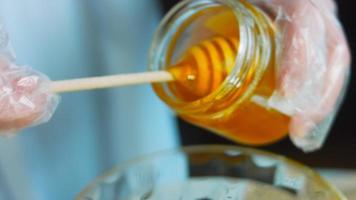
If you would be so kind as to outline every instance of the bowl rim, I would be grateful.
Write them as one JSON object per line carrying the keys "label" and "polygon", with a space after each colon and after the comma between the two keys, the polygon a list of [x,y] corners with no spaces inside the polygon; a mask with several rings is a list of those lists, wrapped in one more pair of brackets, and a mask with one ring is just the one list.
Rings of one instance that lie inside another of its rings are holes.
{"label": "bowl rim", "polygon": [[192,146],[177,147],[177,148],[162,150],[151,153],[145,154],[117,165],[97,177],[83,188],[81,191],[75,198],[75,200],[82,200],[82,198],[93,191],[101,184],[112,177],[112,175],[124,170],[137,163],[138,163],[168,155],[173,155],[178,153],[191,154],[197,153],[222,152],[226,153],[230,151],[234,151],[241,152],[248,155],[254,155],[268,157],[278,161],[280,161],[296,168],[309,177],[313,177],[314,180],[324,187],[329,189],[333,194],[339,198],[334,200],[347,200],[347,198],[343,195],[339,189],[338,189],[324,178],[316,171],[304,165],[297,161],[288,158],[282,155],[275,154],[268,151],[232,145],[190,145]]}

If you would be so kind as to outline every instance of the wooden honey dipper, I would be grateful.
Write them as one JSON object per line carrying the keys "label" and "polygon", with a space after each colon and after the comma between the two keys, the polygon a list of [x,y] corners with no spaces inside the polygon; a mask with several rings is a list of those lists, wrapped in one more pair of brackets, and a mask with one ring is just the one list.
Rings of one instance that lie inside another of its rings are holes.
{"label": "wooden honey dipper", "polygon": [[[109,88],[150,83],[168,82],[177,81],[188,90],[194,91],[197,96],[203,96],[209,93],[220,85],[224,79],[225,76],[230,72],[234,65],[236,56],[238,49],[238,40],[235,38],[216,37],[202,42],[190,48],[184,55],[177,64],[167,68],[167,71],[158,71],[138,73],[113,75],[109,76],[94,77],[57,81],[52,82],[51,87],[51,92],[60,93]],[[187,84],[192,82],[194,84]]]}

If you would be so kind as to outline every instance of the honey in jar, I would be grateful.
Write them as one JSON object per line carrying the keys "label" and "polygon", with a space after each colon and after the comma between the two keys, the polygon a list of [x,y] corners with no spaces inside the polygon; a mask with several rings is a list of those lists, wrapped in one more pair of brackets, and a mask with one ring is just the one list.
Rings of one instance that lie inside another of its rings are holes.
{"label": "honey in jar", "polygon": [[192,0],[182,2],[167,15],[157,32],[151,51],[150,60],[151,70],[167,70],[173,74],[175,82],[153,84],[153,87],[158,96],[175,111],[182,118],[191,123],[214,132],[222,136],[240,143],[251,145],[261,145],[274,142],[286,136],[288,132],[290,117],[282,112],[269,107],[264,102],[276,91],[276,73],[277,61],[275,35],[275,28],[269,18],[263,11],[244,1],[231,0],[221,1]]}

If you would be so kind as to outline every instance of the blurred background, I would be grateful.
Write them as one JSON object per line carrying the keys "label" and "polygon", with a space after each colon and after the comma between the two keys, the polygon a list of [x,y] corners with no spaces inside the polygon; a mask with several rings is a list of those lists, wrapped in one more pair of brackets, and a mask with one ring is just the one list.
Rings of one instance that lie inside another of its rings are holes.
{"label": "blurred background", "polygon": [[[29,199],[44,200],[56,200],[71,199],[92,180],[115,165],[132,158],[162,149],[173,148],[181,145],[204,144],[233,144],[204,130],[192,126],[176,118],[154,94],[149,85],[129,88],[65,94],[52,121],[47,124],[29,129],[16,137],[8,138],[0,138],[0,200],[25,200]],[[93,0],[56,0],[52,1],[42,0],[25,1],[17,0],[0,0],[0,18],[8,31],[17,56],[18,63],[28,65],[47,74],[52,80],[140,71],[145,71],[148,50],[154,30],[162,17],[178,0],[122,0],[118,1],[108,0],[97,1]],[[355,109],[355,81],[352,77],[348,95],[323,150],[307,155],[296,149],[287,139],[277,144],[263,148],[292,158],[314,167],[322,168],[326,167],[348,169],[356,169],[355,128],[352,123]],[[337,2],[340,7],[339,13],[349,39],[351,47],[355,48],[356,31],[355,14],[351,1],[341,0]]]}

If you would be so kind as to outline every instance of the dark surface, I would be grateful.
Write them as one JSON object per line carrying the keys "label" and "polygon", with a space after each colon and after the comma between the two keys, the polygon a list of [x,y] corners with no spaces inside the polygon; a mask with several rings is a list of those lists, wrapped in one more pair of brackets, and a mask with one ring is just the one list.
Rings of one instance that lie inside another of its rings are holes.
{"label": "dark surface", "polygon": [[[352,74],[350,85],[346,99],[340,111],[324,147],[317,152],[309,154],[305,154],[293,146],[293,145],[288,138],[276,144],[261,148],[263,149],[275,152],[302,162],[310,166],[348,168],[356,168],[356,120],[354,119],[354,115],[356,103],[355,95],[356,91],[355,74]],[[231,142],[202,129],[193,126],[180,120],[179,121],[179,125],[182,143],[183,145],[204,144],[235,144]],[[354,21],[356,18],[356,13],[354,10],[353,1],[349,0],[338,1],[339,7],[339,15],[345,29],[352,51],[352,52],[356,52],[356,22]],[[178,1],[176,0],[161,0],[163,7],[166,11]],[[355,54],[352,59],[356,59]]]}

